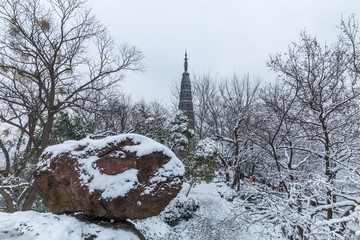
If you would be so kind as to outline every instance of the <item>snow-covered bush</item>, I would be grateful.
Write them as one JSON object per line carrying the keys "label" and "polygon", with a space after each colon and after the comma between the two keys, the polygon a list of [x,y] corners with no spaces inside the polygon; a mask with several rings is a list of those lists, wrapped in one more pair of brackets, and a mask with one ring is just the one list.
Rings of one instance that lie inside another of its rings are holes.
{"label": "snow-covered bush", "polygon": [[228,201],[233,201],[235,197],[239,196],[239,192],[238,192],[233,189],[232,189],[225,184],[219,184],[216,186],[217,190],[217,191],[221,197]]}
{"label": "snow-covered bush", "polygon": [[191,218],[196,210],[199,208],[199,203],[193,199],[185,196],[184,195],[180,195],[172,201],[171,202],[167,207],[161,214],[165,223],[170,224],[168,225],[173,226],[177,224],[179,220],[183,220],[181,219],[187,220]]}

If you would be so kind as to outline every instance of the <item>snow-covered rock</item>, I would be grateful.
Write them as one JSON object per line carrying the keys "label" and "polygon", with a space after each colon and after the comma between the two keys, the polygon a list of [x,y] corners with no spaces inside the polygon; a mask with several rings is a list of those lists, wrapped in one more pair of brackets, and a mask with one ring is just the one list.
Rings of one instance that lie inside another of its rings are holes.
{"label": "snow-covered rock", "polygon": [[95,218],[122,219],[142,219],[153,216],[158,215],[179,192],[182,185],[182,177],[184,173],[184,167],[180,160],[166,147],[146,137],[134,134],[126,134],[97,139],[86,138],[79,141],[67,141],[62,144],[48,147],[40,158],[37,169],[34,174],[36,187],[45,204],[50,208],[52,212],[57,214],[66,213],[82,212]]}

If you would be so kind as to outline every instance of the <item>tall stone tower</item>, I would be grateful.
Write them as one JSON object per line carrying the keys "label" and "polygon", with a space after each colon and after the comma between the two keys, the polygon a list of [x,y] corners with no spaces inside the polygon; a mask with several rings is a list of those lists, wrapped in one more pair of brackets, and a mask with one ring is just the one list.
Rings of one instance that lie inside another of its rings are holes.
{"label": "tall stone tower", "polygon": [[191,83],[188,71],[188,62],[187,53],[185,50],[184,68],[184,72],[182,75],[181,85],[180,96],[179,109],[183,111],[186,116],[187,116],[189,123],[191,129],[194,129],[195,123],[194,115],[192,98],[191,87]]}

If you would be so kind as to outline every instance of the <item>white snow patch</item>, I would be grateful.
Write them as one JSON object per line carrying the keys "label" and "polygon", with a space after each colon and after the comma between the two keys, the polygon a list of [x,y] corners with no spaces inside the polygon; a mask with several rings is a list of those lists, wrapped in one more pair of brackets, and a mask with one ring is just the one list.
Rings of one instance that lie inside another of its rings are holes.
{"label": "white snow patch", "polygon": [[101,190],[103,191],[101,195],[104,198],[115,198],[120,196],[124,196],[132,189],[137,185],[138,181],[137,174],[138,170],[134,169],[130,169],[120,174],[114,175],[108,176],[110,175],[101,174],[95,177],[87,184],[91,193],[95,190]]}
{"label": "white snow patch", "polygon": [[144,235],[146,239],[180,239],[182,238],[178,238],[178,234],[175,233],[170,226],[165,223],[160,217],[156,216],[157,217],[152,217],[148,218],[145,220],[134,220],[133,222],[138,230]]}
{"label": "white snow patch", "polygon": [[30,239],[35,240],[83,240],[85,236],[89,237],[92,235],[97,236],[96,240],[113,240],[117,239],[128,240],[138,240],[139,238],[134,233],[119,229],[104,228],[95,224],[86,224],[72,217],[64,215],[56,215],[49,213],[40,213],[32,211],[26,211],[28,212],[5,213],[0,211],[0,239],[5,240],[26,240]]}
{"label": "white snow patch", "polygon": [[94,156],[90,156],[92,157],[78,160],[82,167],[79,167],[80,179],[83,185],[87,186],[90,193],[94,192],[96,190],[102,191],[101,197],[106,198],[114,198],[124,196],[131,190],[135,188],[138,182],[137,173],[138,175],[138,169],[131,169],[127,170],[122,173],[116,175],[112,175],[102,174],[99,169],[94,167],[94,162],[100,158]]}

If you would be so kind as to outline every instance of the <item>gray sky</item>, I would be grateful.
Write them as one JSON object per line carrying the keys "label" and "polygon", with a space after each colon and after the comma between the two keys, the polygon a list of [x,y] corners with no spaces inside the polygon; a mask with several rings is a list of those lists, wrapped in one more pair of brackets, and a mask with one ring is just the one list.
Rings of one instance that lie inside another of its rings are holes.
{"label": "gray sky", "polygon": [[[144,62],[146,69],[145,73],[128,74],[126,81],[122,83],[124,93],[131,94],[135,100],[143,99],[147,101],[158,100],[165,104],[169,103],[170,93],[170,87],[175,80],[180,81],[183,68],[184,49],[188,51],[190,77],[209,72],[220,77],[230,77],[235,73],[242,75],[247,73],[261,77],[265,81],[272,81],[275,75],[269,71],[265,64],[269,58],[269,54],[286,51],[292,41],[298,41],[300,32],[304,30],[317,37],[320,42],[332,43],[339,32],[337,28],[342,17],[346,18],[353,13],[357,14],[360,9],[360,0],[354,0],[218,0],[89,0],[95,14],[106,25],[118,44],[126,42],[137,47],[142,50],[145,56]],[[360,22],[360,13],[357,18]]]}

